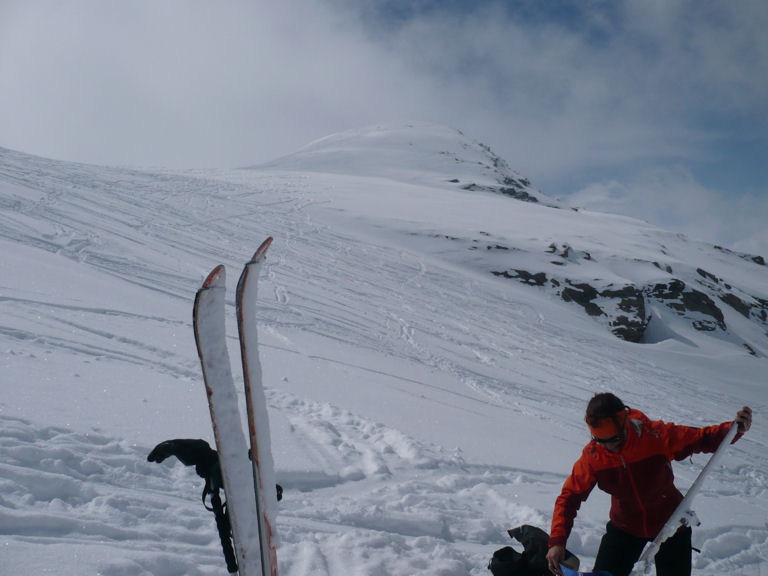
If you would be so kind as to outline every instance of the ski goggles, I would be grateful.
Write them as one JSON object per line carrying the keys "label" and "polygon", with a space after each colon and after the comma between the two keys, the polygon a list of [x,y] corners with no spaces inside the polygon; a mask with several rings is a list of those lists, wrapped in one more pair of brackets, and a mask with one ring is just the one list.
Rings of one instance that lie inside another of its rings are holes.
{"label": "ski goggles", "polygon": [[587,422],[593,440],[599,443],[604,444],[618,442],[624,439],[624,426],[626,419],[626,412],[623,410],[610,417],[600,419],[593,425]]}
{"label": "ski goggles", "polygon": [[596,442],[602,444],[607,444],[616,443],[620,442],[624,440],[624,435],[625,434],[621,433],[607,438],[598,438],[593,436],[592,439]]}

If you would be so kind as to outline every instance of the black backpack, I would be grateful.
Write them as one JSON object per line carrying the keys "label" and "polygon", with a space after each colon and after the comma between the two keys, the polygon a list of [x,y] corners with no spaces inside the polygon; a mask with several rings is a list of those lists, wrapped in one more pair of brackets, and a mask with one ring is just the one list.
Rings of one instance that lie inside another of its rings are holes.
{"label": "black backpack", "polygon": [[500,549],[495,552],[489,563],[488,568],[494,576],[551,576],[547,566],[546,556],[548,549],[549,535],[539,528],[529,525],[524,525],[507,531],[510,537],[520,542],[525,550],[521,553],[509,546]]}

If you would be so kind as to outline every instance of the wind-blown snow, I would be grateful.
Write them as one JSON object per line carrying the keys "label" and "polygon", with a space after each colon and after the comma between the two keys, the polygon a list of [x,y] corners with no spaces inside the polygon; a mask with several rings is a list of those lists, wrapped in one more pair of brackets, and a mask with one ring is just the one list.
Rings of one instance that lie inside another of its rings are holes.
{"label": "wind-blown snow", "polygon": [[[356,131],[313,146],[271,166],[229,171],[145,171],[61,163],[0,149],[0,427],[0,572],[124,575],[222,574],[225,570],[212,516],[200,505],[201,479],[179,463],[150,464],[145,455],[161,440],[182,437],[213,439],[191,326],[192,300],[203,278],[216,264],[226,264],[233,278],[267,234],[276,237],[260,279],[260,347],[277,479],[286,489],[278,514],[280,574],[364,574],[483,575],[492,551],[510,542],[504,530],[527,522],[548,530],[554,499],[587,437],[582,418],[586,400],[597,391],[611,390],[652,417],[698,426],[728,420],[746,403],[756,411],[754,428],[729,451],[702,491],[695,510],[704,524],[693,532],[697,574],[768,574],[768,471],[764,417],[768,411],[766,334],[735,313],[727,318],[732,335],[753,345],[754,357],[732,339],[689,331],[668,316],[648,345],[623,342],[581,311],[539,290],[489,273],[513,259],[531,260],[551,242],[564,243],[599,256],[577,265],[584,276],[640,279],[654,272],[634,261],[702,267],[766,299],[767,269],[632,219],[523,202],[491,191],[462,189],[462,183],[499,184],[493,170],[477,163],[475,144],[454,131],[419,125],[376,132]],[[569,546],[590,567],[607,517],[608,499],[596,490],[579,514]],[[679,487],[687,488],[706,461],[705,455],[674,464]],[[433,153],[449,150],[461,158],[444,171]],[[235,321],[228,323],[231,353],[237,348]],[[234,319],[234,287],[229,287],[228,304]],[[311,164],[297,161],[310,150]]]}

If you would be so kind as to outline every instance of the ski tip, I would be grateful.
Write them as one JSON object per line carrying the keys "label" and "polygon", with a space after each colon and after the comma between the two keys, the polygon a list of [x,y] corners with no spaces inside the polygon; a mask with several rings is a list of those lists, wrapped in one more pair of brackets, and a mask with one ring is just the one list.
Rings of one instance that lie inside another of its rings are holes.
{"label": "ski tip", "polygon": [[226,278],[226,270],[224,265],[219,265],[211,271],[205,280],[202,285],[202,289],[206,289],[224,285]]}
{"label": "ski tip", "polygon": [[266,256],[266,253],[270,246],[273,241],[273,237],[270,236],[263,242],[256,251],[251,259],[251,262],[263,260]]}

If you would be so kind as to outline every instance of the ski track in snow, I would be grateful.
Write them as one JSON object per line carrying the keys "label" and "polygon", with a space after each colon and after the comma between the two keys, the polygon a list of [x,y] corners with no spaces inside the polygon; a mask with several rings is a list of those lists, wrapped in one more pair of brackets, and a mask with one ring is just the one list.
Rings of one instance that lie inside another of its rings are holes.
{"label": "ski track in snow", "polygon": [[[58,427],[39,428],[26,420],[3,417],[0,444],[0,530],[5,544],[3,554],[40,554],[46,558],[46,550],[62,544],[100,557],[100,574],[153,573],[157,567],[177,565],[172,572],[161,570],[155,573],[171,573],[218,574],[219,559],[207,515],[200,514],[194,498],[178,497],[176,493],[195,493],[198,488],[189,476],[173,469],[163,469],[146,462],[146,451],[96,433],[85,434]],[[178,566],[178,559],[189,557]],[[109,559],[117,555],[124,559]]]}
{"label": "ski track in snow", "polygon": [[[96,573],[109,576],[225,573],[212,516],[201,505],[202,480],[179,463],[149,464],[145,455],[183,421],[179,434],[210,437],[199,370],[191,338],[191,301],[202,277],[218,262],[237,272],[266,234],[276,236],[262,279],[261,343],[273,433],[277,479],[287,489],[278,518],[281,575],[488,574],[485,565],[495,549],[510,543],[504,530],[527,522],[548,529],[553,502],[585,436],[580,418],[586,397],[609,388],[655,417],[703,425],[735,410],[740,394],[701,384],[702,371],[689,373],[662,354],[637,354],[637,348],[586,328],[583,318],[564,324],[558,308],[539,295],[523,296],[522,289],[409,246],[408,225],[399,222],[385,230],[346,213],[332,201],[336,181],[320,176],[248,171],[152,172],[61,163],[0,151],[0,242],[11,268],[36,254],[45,265],[0,278],[0,335],[5,391],[12,380],[41,378],[18,396],[0,398],[0,568],[69,574]],[[768,574],[768,472],[765,433],[757,428],[733,448],[726,464],[709,478],[701,496],[704,525],[695,531],[695,570],[702,574]],[[589,566],[608,514],[606,505],[583,509],[568,546]],[[689,485],[706,460],[698,456],[674,466],[680,487]],[[486,421],[510,436],[483,437],[459,425]],[[64,262],[60,284],[48,286],[45,266]],[[75,417],[80,406],[112,410],[100,416]],[[764,394],[751,400],[757,414],[768,412]],[[376,402],[365,402],[364,390],[380,390]],[[72,425],[43,425],[49,417]],[[87,283],[77,284],[78,273],[89,274]]]}

